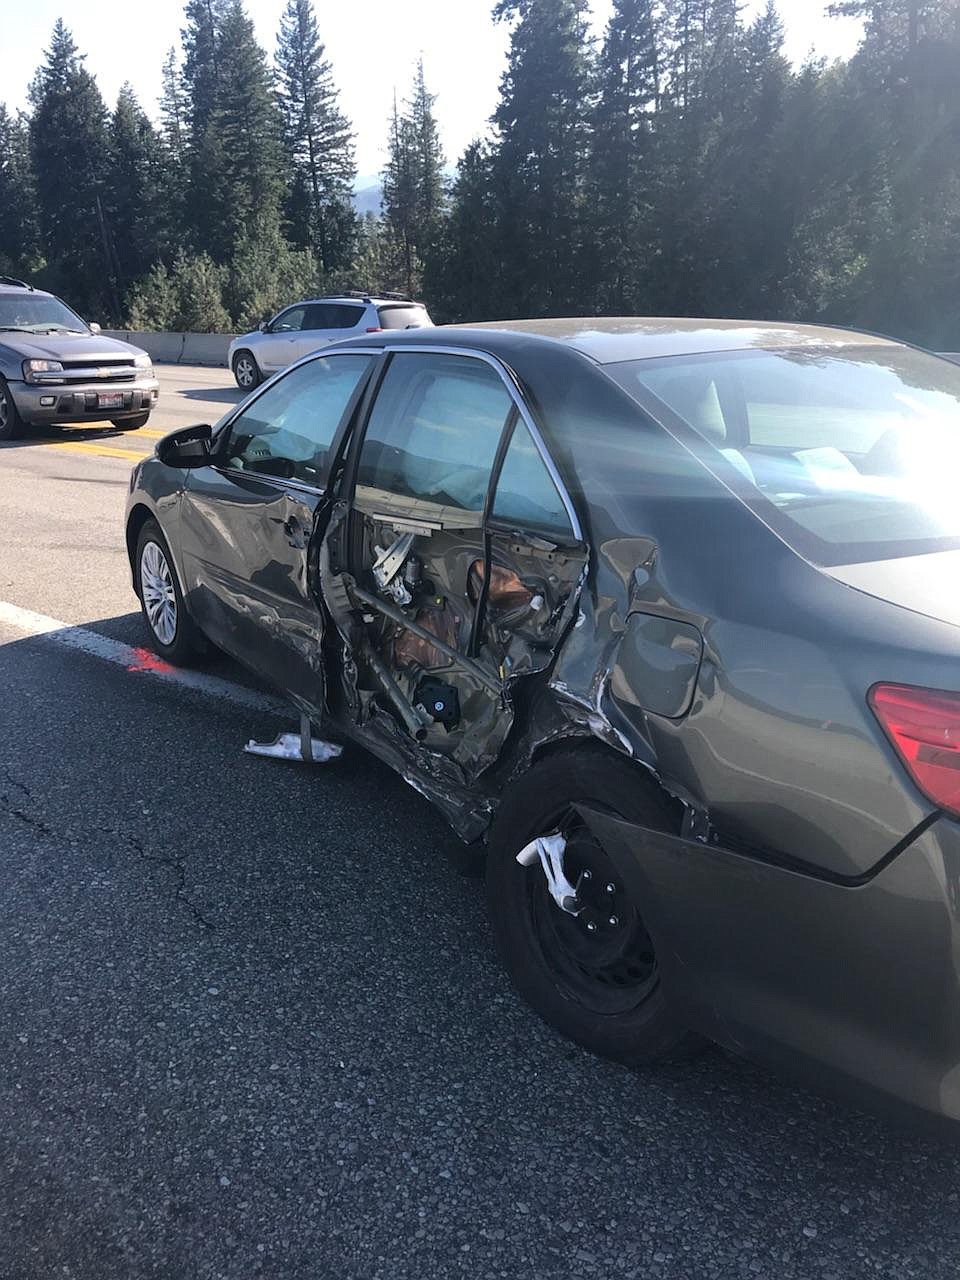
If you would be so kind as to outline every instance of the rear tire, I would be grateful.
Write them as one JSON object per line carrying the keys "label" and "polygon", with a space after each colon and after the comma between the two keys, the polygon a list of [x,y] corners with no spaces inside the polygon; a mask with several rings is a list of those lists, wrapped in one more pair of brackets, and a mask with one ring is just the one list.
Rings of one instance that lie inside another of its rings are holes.
{"label": "rear tire", "polygon": [[[659,830],[676,831],[678,822],[672,804],[635,763],[588,745],[556,753],[533,767],[505,796],[490,832],[487,865],[487,896],[494,942],[516,990],[539,1015],[563,1034],[600,1055],[632,1066],[685,1055],[702,1042],[672,1017],[660,980],[654,945],[642,921],[641,906],[623,884],[612,862],[571,807],[579,801],[602,807],[630,821]],[[550,895],[542,865],[521,866],[516,855],[533,839],[559,830],[568,837],[562,866],[585,908],[577,917],[562,911]]]}
{"label": "rear tire", "polygon": [[123,431],[134,430],[140,429],[148,423],[150,416],[150,410],[139,414],[135,416],[117,420],[111,420],[112,425],[116,428]]}
{"label": "rear tire", "polygon": [[5,379],[0,376],[0,441],[17,439],[24,434],[26,425],[20,415]]}
{"label": "rear tire", "polygon": [[177,666],[193,666],[207,651],[206,641],[186,611],[180,586],[168,544],[157,522],[149,518],[143,525],[138,536],[134,569],[136,590],[153,647],[160,657]]}
{"label": "rear tire", "polygon": [[235,353],[232,363],[232,370],[238,387],[245,392],[251,391],[263,381],[263,375],[255,358],[249,350],[241,349]]}

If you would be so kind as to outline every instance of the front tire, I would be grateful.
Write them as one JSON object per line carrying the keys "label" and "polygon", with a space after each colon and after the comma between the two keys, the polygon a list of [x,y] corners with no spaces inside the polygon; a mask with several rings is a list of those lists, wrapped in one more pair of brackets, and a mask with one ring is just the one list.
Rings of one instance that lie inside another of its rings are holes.
{"label": "front tire", "polygon": [[130,431],[139,429],[143,427],[148,423],[150,416],[150,410],[139,414],[135,416],[117,420],[111,420],[111,424],[119,430],[126,431]]}
{"label": "front tire", "polygon": [[168,544],[158,524],[150,518],[141,528],[137,543],[135,565],[135,585],[153,647],[162,658],[175,666],[193,666],[205,652],[207,647],[201,633],[187,613]]}
{"label": "front tire", "polygon": [[[487,865],[487,894],[494,942],[515,988],[538,1014],[563,1034],[597,1054],[633,1066],[684,1055],[700,1042],[672,1017],[661,983],[655,948],[641,916],[643,906],[625,886],[614,864],[573,808],[579,802],[612,811],[627,820],[659,830],[676,831],[678,822],[671,801],[630,761],[589,745],[556,753],[535,766],[505,796],[490,832]],[[536,837],[558,831],[567,837],[562,870],[577,892],[580,910],[576,917],[561,909],[548,892],[547,880],[539,861],[528,867],[517,863],[517,854]]]}
{"label": "front tire", "polygon": [[0,376],[0,441],[16,439],[23,435],[26,425],[20,415],[5,379]]}
{"label": "front tire", "polygon": [[263,381],[263,376],[255,358],[249,350],[241,349],[233,356],[232,369],[238,387],[245,392],[251,391]]}

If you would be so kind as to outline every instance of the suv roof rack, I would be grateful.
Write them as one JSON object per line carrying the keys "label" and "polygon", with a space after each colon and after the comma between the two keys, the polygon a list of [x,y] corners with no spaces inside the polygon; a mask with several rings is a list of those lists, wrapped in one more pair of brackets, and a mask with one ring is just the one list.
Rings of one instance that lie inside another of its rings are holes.
{"label": "suv roof rack", "polygon": [[0,275],[0,284],[16,287],[20,287],[31,291],[35,291],[33,286],[26,282],[12,276]]}
{"label": "suv roof rack", "polygon": [[375,299],[413,303],[414,299],[406,293],[388,291],[366,290],[343,290],[340,294],[326,295],[332,297],[355,298],[370,303]]}

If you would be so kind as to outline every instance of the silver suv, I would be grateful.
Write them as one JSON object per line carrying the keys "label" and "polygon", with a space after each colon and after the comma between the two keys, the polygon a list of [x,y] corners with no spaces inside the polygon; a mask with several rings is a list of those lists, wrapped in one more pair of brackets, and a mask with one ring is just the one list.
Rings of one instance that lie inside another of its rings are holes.
{"label": "silver suv", "polygon": [[328,343],[366,333],[427,327],[433,325],[425,306],[402,294],[384,293],[378,294],[348,293],[298,302],[286,308],[255,331],[238,336],[229,346],[228,361],[238,386],[244,390],[251,390],[271,374]]}
{"label": "silver suv", "polygon": [[144,427],[158,398],[158,385],[149,354],[128,343],[101,336],[99,325],[86,323],[59,298],[12,277],[0,276],[0,441],[16,438],[30,425],[107,421],[123,431]]}

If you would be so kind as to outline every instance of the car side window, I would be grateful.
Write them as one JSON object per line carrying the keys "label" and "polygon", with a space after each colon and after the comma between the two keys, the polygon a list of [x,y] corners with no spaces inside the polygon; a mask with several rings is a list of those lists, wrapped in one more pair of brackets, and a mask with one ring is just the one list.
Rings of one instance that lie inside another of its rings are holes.
{"label": "car side window", "polygon": [[298,306],[289,309],[276,318],[271,324],[269,330],[272,333],[295,332],[301,331],[305,327],[304,323],[307,312],[306,306]]}
{"label": "car side window", "polygon": [[365,307],[342,304],[318,303],[308,306],[306,321],[303,326],[307,330],[337,329],[352,328],[358,323],[364,311]]}
{"label": "car side window", "polygon": [[491,514],[496,521],[512,523],[521,530],[530,528],[548,530],[564,540],[572,539],[574,534],[569,517],[556,485],[525,423],[520,419],[516,424],[506,452],[498,481]]}
{"label": "car side window", "polygon": [[362,488],[481,514],[500,437],[513,403],[507,388],[494,369],[481,360],[459,356],[405,353],[393,356],[373,408],[359,458],[358,483]]}
{"label": "car side window", "polygon": [[370,365],[371,356],[344,354],[322,357],[296,367],[265,390],[233,420],[221,465],[233,470],[296,480],[321,488],[326,480],[328,451],[353,394]]}

